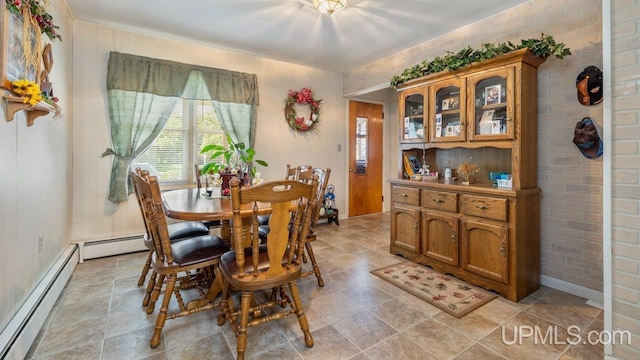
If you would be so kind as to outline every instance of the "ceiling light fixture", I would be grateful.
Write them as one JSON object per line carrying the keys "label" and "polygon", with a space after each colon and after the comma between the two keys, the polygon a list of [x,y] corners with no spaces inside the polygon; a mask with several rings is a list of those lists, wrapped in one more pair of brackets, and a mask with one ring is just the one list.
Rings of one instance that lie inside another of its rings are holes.
{"label": "ceiling light fixture", "polygon": [[340,11],[347,6],[348,0],[313,0],[313,4],[316,9],[323,13],[326,13],[330,15],[335,12]]}

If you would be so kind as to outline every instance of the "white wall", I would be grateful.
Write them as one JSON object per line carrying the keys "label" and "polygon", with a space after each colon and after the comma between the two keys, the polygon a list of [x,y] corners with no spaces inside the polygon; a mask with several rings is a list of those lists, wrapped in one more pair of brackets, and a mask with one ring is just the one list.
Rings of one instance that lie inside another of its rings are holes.
{"label": "white wall", "polygon": [[[74,189],[73,212],[73,240],[87,240],[119,237],[143,233],[143,227],[137,203],[133,196],[126,202],[115,204],[107,200],[108,183],[112,158],[100,158],[101,154],[111,145],[109,135],[106,88],[106,72],[109,51],[115,51],[211,67],[257,74],[259,87],[260,105],[258,111],[258,124],[255,148],[259,158],[268,161],[269,167],[260,171],[266,179],[282,177],[286,164],[308,164],[332,169],[331,182],[336,186],[337,206],[346,210],[345,153],[347,139],[345,122],[346,104],[342,96],[342,75],[307,67],[219,50],[209,47],[128,32],[83,22],[76,22],[74,62],[74,115],[77,120],[74,124],[74,160],[73,175]],[[323,99],[319,124],[316,133],[300,134],[290,130],[283,114],[284,99],[289,89],[299,89],[310,85],[317,99]],[[338,144],[342,145],[342,152],[337,152]]]}
{"label": "white wall", "polygon": [[[59,105],[62,109],[62,118],[53,120],[51,115],[37,118],[32,127],[27,127],[24,111],[17,112],[12,122],[5,122],[5,106],[0,107],[0,207],[0,273],[2,277],[0,284],[0,329],[4,329],[9,320],[69,243],[69,229],[71,210],[71,146],[73,115],[72,109],[73,99],[71,90],[72,68],[71,57],[73,41],[71,18],[62,0],[51,0],[52,5],[51,11],[55,24],[59,25],[63,40],[52,42],[54,64],[50,78],[56,96],[60,98]],[[43,237],[43,247],[39,248],[39,236]],[[2,89],[0,95],[8,94]],[[43,42],[49,42],[45,35]]]}

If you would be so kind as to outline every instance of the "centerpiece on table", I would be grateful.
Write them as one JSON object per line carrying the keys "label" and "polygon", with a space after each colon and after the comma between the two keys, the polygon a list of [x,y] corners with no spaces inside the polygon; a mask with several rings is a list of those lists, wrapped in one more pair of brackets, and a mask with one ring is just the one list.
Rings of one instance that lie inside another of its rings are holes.
{"label": "centerpiece on table", "polygon": [[229,183],[232,177],[237,177],[243,180],[243,186],[250,186],[257,170],[254,164],[255,163],[268,168],[268,164],[265,160],[254,159],[256,152],[253,148],[247,147],[244,142],[234,143],[229,135],[226,135],[227,142],[227,146],[216,144],[209,144],[202,147],[200,154],[212,153],[209,157],[210,162],[205,163],[200,173],[204,174],[219,173],[222,181],[221,185],[222,195],[229,195],[230,188]]}

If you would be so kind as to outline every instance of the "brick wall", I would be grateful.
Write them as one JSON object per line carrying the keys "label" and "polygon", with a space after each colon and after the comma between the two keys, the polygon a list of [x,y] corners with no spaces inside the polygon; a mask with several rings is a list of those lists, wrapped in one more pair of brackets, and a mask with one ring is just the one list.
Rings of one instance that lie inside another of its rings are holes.
{"label": "brick wall", "polygon": [[612,25],[612,116],[612,215],[612,284],[613,326],[614,330],[629,331],[632,335],[630,344],[613,345],[613,355],[620,359],[640,359],[640,191],[640,96],[638,88],[640,84],[640,3],[636,0],[612,0]]}

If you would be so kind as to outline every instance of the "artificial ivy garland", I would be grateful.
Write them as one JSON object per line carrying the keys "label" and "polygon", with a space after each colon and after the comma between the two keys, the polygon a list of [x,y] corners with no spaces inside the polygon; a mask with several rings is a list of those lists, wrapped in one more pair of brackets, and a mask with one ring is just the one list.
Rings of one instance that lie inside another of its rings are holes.
{"label": "artificial ivy garland", "polygon": [[457,53],[448,52],[444,57],[437,57],[430,62],[426,60],[410,68],[405,69],[402,74],[398,75],[392,77],[390,85],[395,88],[408,81],[419,78],[423,76],[447,70],[453,71],[469,64],[476,62],[480,62],[504,54],[524,48],[529,48],[537,57],[546,58],[552,55],[562,60],[564,56],[571,55],[570,49],[565,47],[565,43],[556,43],[553,37],[542,34],[541,39],[522,39],[521,44],[517,45],[510,42],[497,44],[485,43],[481,49],[475,50],[468,46]]}
{"label": "artificial ivy garland", "polygon": [[[315,100],[313,96],[313,92],[309,87],[305,87],[298,91],[289,90],[288,94],[284,101],[285,103],[284,111],[286,120],[291,128],[299,132],[305,132],[313,129],[319,123],[320,103],[323,100]],[[296,105],[308,105],[309,107],[310,113],[308,118],[298,116],[296,108]]]}

